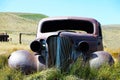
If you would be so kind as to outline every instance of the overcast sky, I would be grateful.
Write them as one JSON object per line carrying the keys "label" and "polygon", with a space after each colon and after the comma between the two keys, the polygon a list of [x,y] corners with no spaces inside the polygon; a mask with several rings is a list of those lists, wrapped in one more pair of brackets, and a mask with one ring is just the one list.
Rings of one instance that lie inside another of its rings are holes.
{"label": "overcast sky", "polygon": [[120,0],[0,0],[0,12],[20,12],[35,13],[39,13],[44,14],[48,16],[74,16],[89,17],[94,18],[96,19],[104,25],[107,24],[120,24]]}

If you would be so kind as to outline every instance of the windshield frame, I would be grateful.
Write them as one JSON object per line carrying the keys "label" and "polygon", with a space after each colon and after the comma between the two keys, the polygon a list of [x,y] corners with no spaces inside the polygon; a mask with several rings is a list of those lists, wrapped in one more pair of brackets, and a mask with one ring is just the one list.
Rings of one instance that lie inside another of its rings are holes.
{"label": "windshield frame", "polygon": [[[84,20],[73,20],[72,19],[70,20],[71,19],[67,20],[62,19],[64,20],[51,20],[43,22],[41,26],[40,32],[42,33],[53,32],[61,30],[82,30],[87,32],[88,33],[93,34],[94,32],[94,24],[93,26],[92,22]],[[54,27],[51,27],[52,26]]]}

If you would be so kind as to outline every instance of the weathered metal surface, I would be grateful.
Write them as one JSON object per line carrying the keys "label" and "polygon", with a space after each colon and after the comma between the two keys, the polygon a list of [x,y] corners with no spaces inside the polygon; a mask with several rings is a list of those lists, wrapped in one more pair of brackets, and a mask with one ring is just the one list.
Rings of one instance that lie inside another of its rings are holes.
{"label": "weathered metal surface", "polygon": [[32,73],[32,72],[37,70],[37,65],[36,60],[33,54],[32,54],[25,50],[19,50],[14,52],[9,56],[8,61],[8,65],[12,68],[17,69],[21,69],[22,72],[26,74]]}
{"label": "weathered metal surface", "polygon": [[64,70],[68,69],[65,67],[67,67],[70,65],[69,61],[71,57],[72,51],[72,42],[69,38],[57,36],[50,36],[47,40],[48,46],[49,60],[48,58],[49,64],[49,66],[57,66],[55,67],[63,70]]}

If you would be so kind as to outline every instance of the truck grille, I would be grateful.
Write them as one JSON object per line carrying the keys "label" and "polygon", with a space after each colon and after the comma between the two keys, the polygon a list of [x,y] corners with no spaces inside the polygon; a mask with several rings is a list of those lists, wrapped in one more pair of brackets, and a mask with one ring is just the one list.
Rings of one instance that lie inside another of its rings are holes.
{"label": "truck grille", "polygon": [[69,38],[56,36],[51,36],[47,39],[48,47],[49,57],[48,61],[49,65],[47,66],[54,66],[58,68],[63,69],[65,70],[67,66],[68,68],[69,64],[70,55],[72,52],[72,42]]}

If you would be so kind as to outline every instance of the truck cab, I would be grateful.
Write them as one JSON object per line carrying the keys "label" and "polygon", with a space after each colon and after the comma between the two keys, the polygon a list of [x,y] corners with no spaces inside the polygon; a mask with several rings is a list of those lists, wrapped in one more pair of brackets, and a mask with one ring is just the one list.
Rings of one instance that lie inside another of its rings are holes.
{"label": "truck cab", "polygon": [[[85,57],[84,61],[85,60],[88,58],[89,58],[90,54],[96,51],[101,51],[103,50],[102,35],[101,31],[101,27],[100,23],[96,20],[91,18],[73,17],[53,17],[51,18],[45,18],[40,21],[39,24],[37,32],[37,36],[35,40],[35,41],[32,42],[30,47],[32,48],[30,49],[38,54],[44,55],[43,56],[43,57],[48,66],[52,66],[57,65],[57,67],[59,67],[66,63],[65,61],[70,61],[68,60],[69,58],[74,61],[81,55],[84,55]],[[47,52],[47,54],[43,53],[41,52]],[[46,59],[46,54],[49,57],[47,58]]]}

